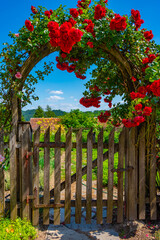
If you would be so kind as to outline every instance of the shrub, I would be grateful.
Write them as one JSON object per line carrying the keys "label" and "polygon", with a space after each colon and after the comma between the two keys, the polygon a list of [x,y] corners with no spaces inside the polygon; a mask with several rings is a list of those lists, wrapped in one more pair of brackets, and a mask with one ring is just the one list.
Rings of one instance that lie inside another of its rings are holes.
{"label": "shrub", "polygon": [[36,239],[37,235],[37,233],[36,229],[32,226],[30,222],[25,219],[26,220],[20,220],[22,219],[18,218],[14,221],[7,218],[3,218],[1,219],[0,220],[0,240],[4,239],[7,240],[31,240]]}

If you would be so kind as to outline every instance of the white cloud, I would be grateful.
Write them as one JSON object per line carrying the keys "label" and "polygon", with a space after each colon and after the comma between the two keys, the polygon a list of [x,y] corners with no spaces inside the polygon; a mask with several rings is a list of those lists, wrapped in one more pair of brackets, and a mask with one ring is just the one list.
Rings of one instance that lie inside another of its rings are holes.
{"label": "white cloud", "polygon": [[71,96],[69,97],[72,99],[75,97]]}
{"label": "white cloud", "polygon": [[63,100],[64,98],[59,96],[53,95],[55,96],[51,96],[46,100],[50,101],[55,100],[55,101],[59,100]]}
{"label": "white cloud", "polygon": [[74,101],[79,101],[76,99],[74,99]]}
{"label": "white cloud", "polygon": [[49,92],[51,93],[49,94],[59,94],[57,95],[62,94],[64,93],[60,90],[53,90]]}

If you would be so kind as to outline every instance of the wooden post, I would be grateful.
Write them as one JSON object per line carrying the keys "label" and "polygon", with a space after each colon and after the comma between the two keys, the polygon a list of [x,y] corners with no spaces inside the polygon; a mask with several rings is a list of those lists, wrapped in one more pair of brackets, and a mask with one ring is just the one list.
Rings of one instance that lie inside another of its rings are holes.
{"label": "wooden post", "polygon": [[145,187],[146,189],[145,182],[145,125],[143,125],[140,130],[139,137],[139,218],[140,220],[144,220],[146,215],[145,212]]}
{"label": "wooden post", "polygon": [[66,136],[66,144],[65,161],[65,224],[69,224],[70,223],[71,215],[71,159],[72,141],[72,129],[70,128],[67,133]]}
{"label": "wooden post", "polygon": [[102,128],[98,136],[98,141],[97,158],[97,224],[103,224],[102,212],[103,208],[103,196],[102,192],[103,188],[103,128]]}
{"label": "wooden post", "polygon": [[136,156],[135,138],[135,135],[136,131],[135,127],[134,127],[129,130],[129,151],[128,155],[129,159],[128,158],[129,166],[134,168],[130,172],[128,177],[129,183],[128,181],[129,187],[129,200],[128,204],[129,210],[129,220],[136,220],[137,218],[137,204],[136,187],[136,176],[135,172]]}
{"label": "wooden post", "polygon": [[[61,177],[61,148],[55,148],[55,161],[54,166],[55,164],[54,175],[54,183],[55,181],[54,190],[54,202],[55,204],[59,204],[60,202],[60,193]],[[54,208],[54,225],[60,225],[60,208]],[[61,141],[61,128],[59,128],[55,135],[55,142],[60,143]]]}
{"label": "wooden post", "polygon": [[87,178],[86,195],[86,223],[89,224],[91,223],[92,203],[92,153],[93,143],[93,139],[92,128],[88,134],[87,139]]}
{"label": "wooden post", "polygon": [[[129,190],[129,186],[128,183],[129,173],[128,171],[125,171],[125,216],[128,221],[129,217],[129,192],[128,194]],[[125,167],[126,169],[129,165],[128,158],[129,150],[128,152],[129,146],[129,128],[125,127]]]}
{"label": "wooden post", "polygon": [[[0,218],[3,218],[5,214],[5,203],[4,194],[5,190],[4,181],[4,170],[2,166],[0,168]],[[3,156],[4,154],[4,143],[3,136],[3,132],[4,131],[0,130],[0,155]]]}
{"label": "wooden post", "polygon": [[35,198],[33,201],[32,212],[32,222],[34,226],[35,226],[39,225],[39,209],[37,209],[36,210],[35,205],[39,204],[39,147],[37,147],[37,144],[39,144],[40,138],[40,127],[38,127],[34,134],[33,147],[33,194]]}
{"label": "wooden post", "polygon": [[153,140],[152,142],[151,149],[150,166],[150,182],[149,186],[150,196],[150,219],[153,220],[157,220],[157,213],[156,196],[156,138],[157,137],[153,136]]}
{"label": "wooden post", "polygon": [[30,165],[31,158],[30,153],[30,143],[31,141],[30,136],[31,138],[30,131],[30,124],[28,123],[20,123],[19,126],[19,139],[21,143],[20,153],[22,153],[18,156],[20,157],[19,167],[21,180],[20,183],[21,195],[20,199],[21,203],[21,211],[20,211],[22,220],[23,219],[26,218],[29,220],[31,217],[29,201],[27,201],[27,198],[30,194],[30,183],[31,185],[30,178],[30,170],[31,172]]}
{"label": "wooden post", "polygon": [[75,222],[78,224],[82,223],[81,222],[81,209],[82,191],[82,129],[80,129],[77,134],[76,139],[76,195],[75,212]]}
{"label": "wooden post", "polygon": [[[50,204],[50,147],[45,147],[44,150],[44,204]],[[49,225],[49,209],[43,209],[43,224],[45,225]],[[50,126],[46,131],[44,135],[44,143],[49,143],[50,141]]]}
{"label": "wooden post", "polygon": [[108,186],[107,191],[108,195],[107,202],[107,223],[112,223],[113,211],[113,172],[111,171],[114,167],[114,136],[115,128],[113,128],[109,136],[109,150],[108,167]]}
{"label": "wooden post", "polygon": [[[117,223],[122,223],[123,221],[123,172],[118,172],[118,199],[117,216]],[[125,130],[124,127],[119,137],[119,144],[118,161],[118,167],[119,169],[123,168],[124,164],[125,148]]]}
{"label": "wooden post", "polygon": [[18,103],[17,98],[13,93],[12,100],[12,129],[10,135],[9,143],[10,155],[10,203],[11,219],[14,220],[17,218],[17,154],[16,150],[17,138],[18,117]]}

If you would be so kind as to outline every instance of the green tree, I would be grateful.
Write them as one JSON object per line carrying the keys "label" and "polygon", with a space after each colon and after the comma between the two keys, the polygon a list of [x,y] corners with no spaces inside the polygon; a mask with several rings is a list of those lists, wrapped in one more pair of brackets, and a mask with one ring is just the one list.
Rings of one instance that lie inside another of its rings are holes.
{"label": "green tree", "polygon": [[49,105],[47,105],[46,108],[46,110],[44,114],[46,118],[50,118],[55,117],[55,113],[54,113]]}
{"label": "green tree", "polygon": [[70,110],[72,111],[69,113],[68,113],[62,117],[62,124],[64,124],[67,128],[71,127],[76,128],[89,128],[94,127],[98,125],[97,123],[97,119],[92,116],[91,117],[86,114],[82,112],[78,109],[74,110]]}
{"label": "green tree", "polygon": [[44,111],[42,107],[41,106],[37,106],[39,107],[37,108],[33,117],[36,118],[40,118],[44,117]]}

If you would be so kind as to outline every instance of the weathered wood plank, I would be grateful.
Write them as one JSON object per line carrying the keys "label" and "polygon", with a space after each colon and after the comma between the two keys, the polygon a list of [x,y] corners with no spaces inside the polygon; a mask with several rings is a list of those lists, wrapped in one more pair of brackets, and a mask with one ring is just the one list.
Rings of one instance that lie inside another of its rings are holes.
{"label": "weathered wood plank", "polygon": [[[35,198],[34,200],[33,198],[32,215],[32,224],[35,226],[39,225],[39,209],[35,209],[34,206],[39,204],[39,147],[33,145],[33,194]],[[40,139],[40,127],[35,131],[34,136],[34,140],[32,141],[36,144],[38,144]]]}
{"label": "weathered wood plank", "polygon": [[15,220],[17,217],[17,153],[16,149],[17,137],[17,133],[18,115],[18,104],[17,97],[16,97],[13,92],[12,99],[12,107],[11,105],[12,111],[12,129],[10,135],[9,143],[10,155],[10,215],[12,220]]}
{"label": "weathered wood plank", "polygon": [[65,160],[65,224],[69,224],[70,223],[71,215],[71,159],[72,141],[72,129],[70,128],[67,133],[66,136],[66,143]]}
{"label": "weathered wood plank", "polygon": [[[44,204],[49,204],[50,202],[50,149],[49,147],[45,147],[44,150]],[[49,209],[43,209],[43,224],[45,225],[49,225]],[[44,142],[46,143],[50,142],[50,127],[48,127],[44,135]]]}
{"label": "weathered wood plank", "polygon": [[[117,223],[122,223],[123,221],[123,172],[118,172],[118,199],[117,216]],[[119,144],[118,161],[118,168],[123,168],[124,164],[125,148],[125,130],[124,127],[121,133],[120,132],[119,140]]]}
{"label": "weathered wood plank", "polygon": [[[4,178],[4,170],[2,166],[2,161],[0,164],[0,218],[3,218],[5,214],[5,202],[4,195],[5,191]],[[4,156],[4,143],[3,134],[3,130],[0,129],[0,155],[3,156]]]}
{"label": "weathered wood plank", "polygon": [[91,205],[92,199],[92,152],[93,138],[93,134],[92,129],[91,129],[87,136],[87,175],[86,192],[86,223],[89,224],[91,223],[91,217],[92,203]]}
{"label": "weathered wood plank", "polygon": [[114,136],[115,128],[113,128],[109,136],[109,147],[108,152],[109,150],[108,167],[108,186],[107,191],[108,195],[107,208],[107,223],[112,223],[113,211],[113,172],[111,171],[114,167]]}
{"label": "weathered wood plank", "polygon": [[145,187],[146,189],[145,182],[145,125],[143,125],[140,130],[139,135],[139,219],[142,220],[140,219],[144,220],[146,215],[145,212]]}
{"label": "weathered wood plank", "polygon": [[156,196],[156,139],[154,135],[153,137],[152,145],[151,149],[150,166],[150,182],[149,186],[150,185],[149,189],[150,195],[150,219],[153,220],[157,220],[157,213]]}
{"label": "weathered wood plank", "polygon": [[82,223],[81,222],[81,208],[82,192],[82,129],[80,129],[77,134],[76,137],[76,169],[76,200],[75,217],[75,222],[78,224]]}
{"label": "weathered wood plank", "polygon": [[[125,173],[125,216],[128,221],[129,217],[129,204],[128,206],[129,200],[129,195],[128,190],[129,192],[128,179],[129,173],[127,170]],[[129,167],[128,157],[129,151],[128,153],[129,139],[129,128],[126,128],[125,126],[125,168]]]}
{"label": "weathered wood plank", "polygon": [[21,215],[22,219],[27,218],[29,221],[30,216],[30,212],[29,203],[27,203],[27,196],[28,196],[30,192],[29,189],[30,178],[29,165],[30,167],[29,162],[30,158],[28,154],[29,150],[29,133],[30,127],[27,123],[26,125],[21,125],[21,131],[20,129],[21,134],[22,134],[20,139],[21,141],[21,159],[20,157],[21,162],[20,167],[21,165],[21,200],[22,206]]}
{"label": "weathered wood plank", "polygon": [[136,155],[135,138],[135,127],[134,127],[129,130],[129,147],[128,151],[129,151],[128,155],[129,159],[128,158],[129,166],[132,166],[134,169],[130,171],[128,179],[129,193],[129,200],[128,204],[129,210],[129,220],[133,220],[137,219],[137,203],[136,198],[137,200],[136,191],[136,184],[135,186],[136,180],[135,167],[136,159]]}
{"label": "weathered wood plank", "polygon": [[[60,193],[61,177],[61,149],[59,148],[55,148],[55,165],[54,174],[55,190],[54,199],[56,204],[59,204],[60,202]],[[54,208],[54,225],[59,225],[60,223],[60,208]],[[61,142],[61,128],[59,128],[55,135],[55,141],[59,143]]]}
{"label": "weathered wood plank", "polygon": [[103,128],[102,128],[98,136],[98,141],[97,158],[97,224],[103,224],[102,210],[103,208],[103,196],[102,192],[103,188]]}

